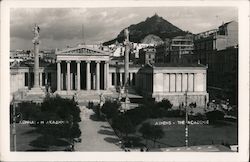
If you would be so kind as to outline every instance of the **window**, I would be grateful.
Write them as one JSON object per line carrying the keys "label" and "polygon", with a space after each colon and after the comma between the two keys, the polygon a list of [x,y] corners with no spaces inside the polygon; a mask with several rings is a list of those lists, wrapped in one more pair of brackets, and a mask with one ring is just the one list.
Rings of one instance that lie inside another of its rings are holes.
{"label": "window", "polygon": [[132,84],[134,87],[135,83],[135,73],[131,74],[133,75],[132,78]]}
{"label": "window", "polygon": [[28,80],[29,82],[28,77],[28,72],[25,72],[24,76],[25,74],[25,79],[24,86],[28,86]]}
{"label": "window", "polygon": [[42,86],[45,86],[45,73],[42,73]]}
{"label": "window", "polygon": [[31,72],[30,75],[30,79],[31,87],[35,86],[34,85],[34,72]]}
{"label": "window", "polygon": [[47,80],[47,84],[50,85],[51,85],[51,73],[49,71],[47,78],[48,76]]}
{"label": "window", "polygon": [[112,73],[112,85],[115,85],[115,73]]}

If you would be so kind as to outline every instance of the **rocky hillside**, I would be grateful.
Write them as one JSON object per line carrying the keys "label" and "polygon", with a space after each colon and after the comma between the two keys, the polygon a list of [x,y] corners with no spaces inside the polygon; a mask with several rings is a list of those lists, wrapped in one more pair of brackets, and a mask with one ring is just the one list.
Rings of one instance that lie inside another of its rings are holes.
{"label": "rocky hillside", "polygon": [[[187,34],[188,33],[175,26],[166,20],[156,14],[155,15],[149,18],[148,18],[144,21],[137,24],[130,25],[128,28],[130,33],[130,41],[135,42],[140,42],[147,36],[151,34],[155,35],[159,37],[163,40],[165,40],[165,38],[171,38],[176,36],[183,35]],[[105,45],[113,44],[116,40],[119,42],[123,42],[124,38],[124,28],[118,35],[115,39],[102,43]]]}

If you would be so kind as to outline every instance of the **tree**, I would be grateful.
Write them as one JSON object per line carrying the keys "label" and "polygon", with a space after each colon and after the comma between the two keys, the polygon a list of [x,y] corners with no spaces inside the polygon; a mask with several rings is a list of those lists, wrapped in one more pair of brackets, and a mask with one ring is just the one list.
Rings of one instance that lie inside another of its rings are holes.
{"label": "tree", "polygon": [[146,140],[146,144],[147,146],[147,141],[148,139],[152,139],[154,142],[154,147],[155,145],[156,140],[162,138],[164,135],[164,133],[161,126],[158,126],[152,125],[149,123],[143,123],[140,129],[139,130],[139,131],[142,135],[145,140]]}
{"label": "tree", "polygon": [[108,119],[115,118],[117,116],[118,116],[120,105],[121,107],[120,103],[116,102],[118,101],[113,101],[113,102],[109,100],[104,103],[102,108],[101,109],[102,113],[104,113]]}
{"label": "tree", "polygon": [[59,140],[64,139],[69,140],[69,144],[73,138],[80,137],[81,133],[78,122],[81,121],[80,116],[80,110],[76,103],[73,99],[64,99],[59,96],[51,97],[47,96],[44,100],[40,105],[32,103],[24,103],[20,104],[20,109],[22,112],[24,117],[28,119],[32,119],[37,121],[35,126],[38,133],[42,134],[41,138],[33,142],[34,145],[39,145],[43,143],[49,147],[53,145],[55,144],[49,140],[45,139],[57,139]]}
{"label": "tree", "polygon": [[151,130],[151,136],[154,142],[154,146],[155,148],[155,144],[156,140],[162,138],[164,135],[164,131],[163,131],[161,126],[153,126]]}
{"label": "tree", "polygon": [[114,118],[112,123],[114,124],[112,125],[114,129],[116,129],[120,132],[126,135],[125,136],[127,139],[128,135],[128,134],[133,133],[135,132],[135,128],[130,119],[125,115],[121,115],[117,116],[116,118]]}
{"label": "tree", "polygon": [[163,99],[162,101],[157,103],[157,106],[160,108],[165,108],[163,109],[167,110],[171,109],[173,105],[171,103],[168,99]]}
{"label": "tree", "polygon": [[142,135],[142,137],[146,140],[146,144],[147,146],[148,139],[152,138],[151,137],[151,127],[150,123],[143,123],[139,130],[139,131]]}
{"label": "tree", "polygon": [[224,118],[224,113],[222,111],[216,110],[214,111],[210,111],[206,113],[206,116],[209,121],[209,122],[214,123],[218,122],[219,120],[223,120]]}

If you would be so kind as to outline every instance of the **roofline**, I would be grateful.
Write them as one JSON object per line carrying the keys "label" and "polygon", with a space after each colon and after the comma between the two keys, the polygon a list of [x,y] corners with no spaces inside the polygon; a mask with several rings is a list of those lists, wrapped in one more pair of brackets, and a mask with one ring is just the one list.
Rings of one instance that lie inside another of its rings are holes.
{"label": "roofline", "polygon": [[78,45],[80,46],[68,48],[58,51],[55,52],[55,55],[62,54],[65,52],[72,50],[75,50],[81,48],[85,48],[89,50],[92,50],[97,52],[102,53],[106,55],[111,55],[111,53],[101,50],[93,48],[88,47],[84,45]]}

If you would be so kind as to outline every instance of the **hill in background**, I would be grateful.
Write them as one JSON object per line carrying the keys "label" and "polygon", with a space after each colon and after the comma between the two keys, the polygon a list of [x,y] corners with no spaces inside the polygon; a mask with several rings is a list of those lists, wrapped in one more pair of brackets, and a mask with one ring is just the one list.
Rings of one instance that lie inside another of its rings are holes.
{"label": "hill in background", "polygon": [[[156,14],[155,15],[149,18],[148,18],[144,21],[137,24],[130,25],[128,28],[130,33],[129,32],[130,41],[138,43],[143,41],[144,38],[149,35],[152,34],[159,37],[163,40],[164,40],[167,38],[172,38],[176,36],[186,35],[189,32],[186,32],[177,27],[161,17]],[[103,45],[108,45],[113,44],[116,40],[120,43],[124,41],[124,28],[118,35],[115,39],[108,41],[103,43]]]}

